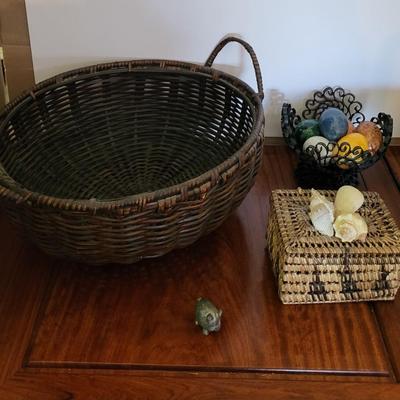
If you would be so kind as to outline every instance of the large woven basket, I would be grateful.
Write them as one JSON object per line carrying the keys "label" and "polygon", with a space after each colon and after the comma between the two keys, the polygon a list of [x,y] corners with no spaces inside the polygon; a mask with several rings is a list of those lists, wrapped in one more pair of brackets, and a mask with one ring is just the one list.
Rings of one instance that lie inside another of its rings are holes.
{"label": "large woven basket", "polygon": [[[220,41],[203,66],[183,62],[163,60],[135,60],[96,65],[64,73],[42,82],[7,106],[0,118],[0,201],[7,214],[39,247],[49,254],[76,259],[88,263],[131,263],[144,258],[161,256],[175,248],[187,246],[203,235],[218,227],[247,194],[259,169],[262,155],[264,114],[262,106],[263,90],[260,68],[252,47],[242,40],[230,37]],[[250,55],[254,66],[258,88],[258,94],[241,80],[211,67],[216,56],[225,45],[233,41],[241,43]]]}
{"label": "large woven basket", "polygon": [[[368,225],[369,232],[365,242],[357,241],[343,244],[340,239],[319,234],[312,226],[308,213],[311,190],[277,190],[272,192],[267,234],[267,240],[280,297],[283,303],[315,303],[375,300],[393,300],[400,284],[400,231],[393,218],[378,194],[373,192],[364,192],[365,202],[360,211]],[[330,199],[334,199],[336,191],[319,191]]]}

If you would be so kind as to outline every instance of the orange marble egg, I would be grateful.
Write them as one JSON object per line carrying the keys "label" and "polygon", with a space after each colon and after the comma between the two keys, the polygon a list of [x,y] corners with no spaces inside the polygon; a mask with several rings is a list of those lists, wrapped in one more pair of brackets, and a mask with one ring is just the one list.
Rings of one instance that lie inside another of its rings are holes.
{"label": "orange marble egg", "polygon": [[355,130],[355,128],[351,121],[348,121],[348,129],[346,134],[349,134],[354,132]]}
{"label": "orange marble egg", "polygon": [[373,154],[377,152],[381,148],[383,140],[381,131],[378,125],[373,122],[369,121],[365,121],[360,123],[358,127],[354,129],[356,132],[361,134],[367,139],[368,143],[368,150]]}

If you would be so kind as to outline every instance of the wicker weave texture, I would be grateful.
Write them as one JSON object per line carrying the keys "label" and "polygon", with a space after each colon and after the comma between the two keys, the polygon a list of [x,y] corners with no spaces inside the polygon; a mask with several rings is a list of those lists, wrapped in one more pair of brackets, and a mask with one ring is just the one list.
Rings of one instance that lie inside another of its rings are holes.
{"label": "wicker weave texture", "polygon": [[[279,295],[283,303],[317,303],[374,300],[391,300],[395,297],[400,281],[400,231],[390,213],[379,195],[373,192],[364,192],[365,202],[359,213],[366,219],[369,229],[366,242],[357,241],[343,244],[340,239],[319,234],[313,227],[308,215],[311,190],[297,190],[276,190],[271,193],[271,207],[267,230],[267,240],[274,271],[278,284]],[[333,201],[336,191],[321,191],[325,195]]]}
{"label": "wicker weave texture", "polygon": [[77,259],[87,263],[131,263],[143,258],[160,256],[175,248],[187,246],[203,235],[218,227],[245,196],[251,187],[261,163],[264,118],[260,95],[240,80],[210,67],[218,53],[228,42],[235,41],[245,46],[253,61],[259,90],[262,95],[262,84],[260,70],[254,51],[247,43],[235,38],[226,38],[212,52],[204,67],[188,63],[163,60],[139,60],[97,65],[63,73],[40,84],[8,106],[0,118],[0,198],[6,211],[30,238],[49,254]]}

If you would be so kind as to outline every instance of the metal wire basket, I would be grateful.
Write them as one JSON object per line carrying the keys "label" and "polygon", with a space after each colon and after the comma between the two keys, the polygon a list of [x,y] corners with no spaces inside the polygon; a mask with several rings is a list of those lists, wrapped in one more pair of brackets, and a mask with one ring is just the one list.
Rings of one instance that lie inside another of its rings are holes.
{"label": "metal wire basket", "polygon": [[302,187],[307,188],[336,189],[345,184],[356,185],[358,181],[358,176],[360,171],[369,167],[382,158],[391,140],[393,127],[393,121],[391,115],[380,113],[371,119],[379,128],[382,134],[382,145],[374,154],[359,147],[353,147],[345,142],[339,145],[333,141],[328,144],[320,143],[315,146],[310,146],[304,151],[302,146],[295,134],[296,126],[304,119],[319,119],[324,110],[330,107],[334,107],[342,110],[355,127],[367,119],[361,111],[362,105],[353,94],[340,87],[328,87],[314,93],[313,98],[306,101],[304,110],[300,116],[290,104],[286,103],[282,106],[281,121],[282,133],[289,147],[295,151],[299,158],[298,166],[294,172],[298,183]]}

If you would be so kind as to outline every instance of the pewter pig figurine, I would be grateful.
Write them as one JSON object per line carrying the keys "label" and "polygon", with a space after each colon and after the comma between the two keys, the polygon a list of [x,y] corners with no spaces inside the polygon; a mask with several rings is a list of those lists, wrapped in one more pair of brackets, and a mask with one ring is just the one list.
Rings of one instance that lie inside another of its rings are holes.
{"label": "pewter pig figurine", "polygon": [[210,331],[211,332],[215,331],[215,332],[219,331],[221,326],[221,322],[222,310],[218,309],[210,300],[201,298],[197,298],[196,307],[196,317],[195,324],[201,327],[204,335],[208,335]]}

